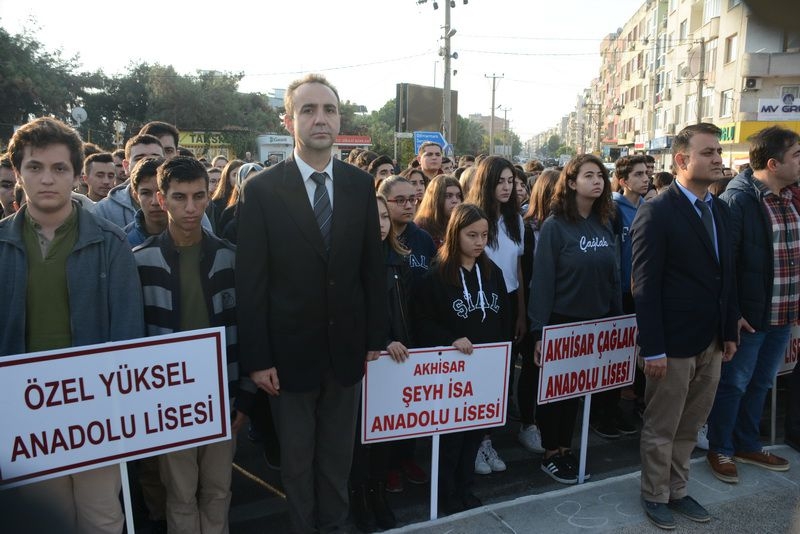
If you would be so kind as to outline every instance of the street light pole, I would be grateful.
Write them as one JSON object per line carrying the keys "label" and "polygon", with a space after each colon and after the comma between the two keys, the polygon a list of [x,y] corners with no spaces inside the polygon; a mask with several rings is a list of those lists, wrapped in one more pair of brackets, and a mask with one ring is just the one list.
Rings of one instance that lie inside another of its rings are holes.
{"label": "street light pole", "polygon": [[447,0],[445,0],[444,52],[444,74],[443,97],[442,122],[442,134],[446,143],[450,144],[451,122],[451,55],[450,40],[455,31],[451,30],[450,15],[451,3]]}

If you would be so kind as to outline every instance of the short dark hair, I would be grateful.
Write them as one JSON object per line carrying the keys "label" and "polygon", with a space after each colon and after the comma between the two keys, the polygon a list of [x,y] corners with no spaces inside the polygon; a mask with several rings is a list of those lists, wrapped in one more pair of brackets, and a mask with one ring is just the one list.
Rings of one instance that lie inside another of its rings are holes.
{"label": "short dark hair", "polygon": [[671,173],[666,171],[662,171],[655,174],[653,178],[653,184],[656,189],[660,189],[666,187],[670,185],[674,179],[674,175]]}
{"label": "short dark hair", "polygon": [[633,155],[629,156],[622,156],[616,160],[614,173],[617,180],[623,180],[627,179],[634,166],[638,164],[646,164],[648,159],[643,155]]}
{"label": "short dark hair", "polygon": [[382,165],[389,164],[393,166],[393,161],[387,155],[381,155],[374,159],[373,159],[368,168],[368,172],[374,176],[377,173],[377,169]]}
{"label": "short dark hair", "polygon": [[158,189],[164,196],[168,193],[170,186],[173,181],[180,182],[192,182],[199,179],[203,179],[208,189],[209,179],[207,171],[204,165],[195,158],[180,156],[176,156],[160,165],[157,170]]}
{"label": "short dark hair", "polygon": [[84,142],[83,146],[84,158],[85,158],[93,154],[99,153],[104,151],[95,143]]}
{"label": "short dark hair", "polygon": [[148,134],[159,138],[166,135],[169,135],[173,137],[175,146],[177,147],[179,143],[179,132],[177,128],[171,124],[160,121],[151,121],[146,124],[140,129],[139,134]]}
{"label": "short dark hair", "polygon": [[645,163],[648,164],[655,164],[655,159],[652,155],[646,154],[642,156],[645,158]]}
{"label": "short dark hair", "polygon": [[762,129],[748,138],[750,144],[749,155],[751,168],[754,170],[761,170],[766,169],[769,159],[775,159],[783,163],[786,152],[800,140],[800,135],[794,131],[776,125]]}
{"label": "short dark hair", "polygon": [[13,169],[11,159],[8,153],[7,153],[0,155],[0,167],[10,169],[14,170]]}
{"label": "short dark hair", "polygon": [[125,150],[121,148],[117,149],[112,152],[112,156],[117,158],[124,159],[125,159]]}
{"label": "short dark hair", "polygon": [[98,152],[89,155],[85,159],[83,165],[83,174],[88,175],[90,171],[90,167],[92,163],[113,163],[113,154],[106,152]]}
{"label": "short dark hair", "polygon": [[422,154],[425,149],[425,148],[433,146],[437,147],[440,151],[444,148],[438,143],[431,141],[426,141],[421,144],[418,151],[418,154]]}
{"label": "short dark hair", "polygon": [[179,155],[185,157],[189,157],[197,159],[194,153],[190,149],[185,147],[180,146],[176,148],[178,156]]}
{"label": "short dark hair", "polygon": [[147,157],[138,161],[131,170],[130,175],[131,186],[134,191],[136,191],[143,180],[153,177],[157,177],[158,169],[166,160],[162,157]]}
{"label": "short dark hair", "polygon": [[678,154],[682,153],[688,148],[691,138],[698,133],[715,135],[718,139],[721,135],[721,129],[710,123],[696,123],[688,126],[684,128],[677,134],[673,140],[672,149],[672,154],[673,158]]}
{"label": "short dark hair", "polygon": [[305,76],[290,83],[284,96],[284,105],[285,113],[292,118],[294,110],[294,92],[301,86],[307,84],[316,83],[321,84],[329,88],[335,95],[338,107],[340,100],[337,89],[321,74],[310,73]]}
{"label": "short dark hair", "polygon": [[458,160],[458,167],[462,167],[466,166],[466,163],[475,161],[475,157],[472,155],[462,155]]}
{"label": "short dark hair", "polygon": [[163,149],[163,145],[158,138],[152,135],[146,134],[139,134],[132,137],[126,142],[125,147],[125,159],[130,162],[131,148],[136,145],[147,145],[156,144]]}
{"label": "short dark hair", "polygon": [[73,177],[80,174],[84,157],[82,140],[75,130],[59,120],[48,117],[41,117],[29,122],[15,131],[11,139],[8,148],[8,152],[14,169],[19,173],[24,154],[24,148],[28,146],[42,148],[55,144],[63,144],[68,148],[70,155],[70,162],[73,168]]}
{"label": "short dark hair", "polygon": [[372,161],[378,157],[378,154],[372,151],[366,150],[359,154],[355,161],[355,165],[361,168],[368,168]]}

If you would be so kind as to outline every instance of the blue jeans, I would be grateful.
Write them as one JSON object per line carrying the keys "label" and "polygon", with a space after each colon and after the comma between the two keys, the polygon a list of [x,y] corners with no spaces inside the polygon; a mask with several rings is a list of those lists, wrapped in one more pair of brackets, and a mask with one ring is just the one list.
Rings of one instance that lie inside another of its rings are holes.
{"label": "blue jeans", "polygon": [[736,452],[749,452],[760,451],[762,447],[759,438],[759,425],[767,392],[772,387],[777,371],[790,339],[791,326],[769,327],[765,330],[751,333],[742,330],[740,344],[732,360],[722,364],[721,376],[712,410],[708,420],[708,435],[710,451],[732,456]]}

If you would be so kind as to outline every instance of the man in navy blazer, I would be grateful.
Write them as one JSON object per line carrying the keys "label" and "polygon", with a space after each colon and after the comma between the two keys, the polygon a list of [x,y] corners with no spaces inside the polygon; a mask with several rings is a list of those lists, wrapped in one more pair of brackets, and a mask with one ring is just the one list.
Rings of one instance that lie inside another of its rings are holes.
{"label": "man in navy blazer", "polygon": [[323,76],[310,75],[289,85],[285,99],[285,125],[295,138],[294,155],[251,178],[244,186],[238,211],[237,288],[240,361],[243,370],[269,395],[281,446],[281,472],[294,532],[334,531],[346,518],[348,510],[347,481],[352,458],[356,416],[365,361],[376,358],[385,346],[384,326],[386,313],[385,272],[372,176],[330,156],[340,123],[338,92]]}
{"label": "man in navy blazer", "polygon": [[729,237],[730,223],[727,205],[708,194],[708,185],[723,177],[719,127],[702,123],[685,127],[674,139],[672,149],[677,178],[666,192],[640,207],[631,229],[633,294],[635,300],[641,352],[647,379],[645,398],[646,404],[641,440],[642,475],[641,480],[642,501],[648,518],[662,529],[675,528],[673,511],[699,522],[710,521],[709,513],[687,494],[690,455],[695,445],[697,432],[704,423],[712,406],[720,374],[721,362],[730,360],[736,351],[739,316],[736,301],[732,251]]}

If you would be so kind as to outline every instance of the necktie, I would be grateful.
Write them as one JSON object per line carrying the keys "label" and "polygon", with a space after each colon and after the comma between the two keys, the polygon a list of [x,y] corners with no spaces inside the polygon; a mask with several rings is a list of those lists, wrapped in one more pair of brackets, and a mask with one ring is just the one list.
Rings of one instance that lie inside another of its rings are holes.
{"label": "necktie", "polygon": [[319,227],[326,250],[330,250],[330,233],[332,217],[332,209],[328,192],[325,182],[328,173],[322,173],[316,172],[311,174],[311,178],[316,184],[313,201],[313,211]]}
{"label": "necktie", "polygon": [[700,210],[701,214],[701,220],[709,237],[713,249],[715,246],[714,231],[713,224],[713,220],[711,211],[707,203],[699,199],[695,200],[695,206]]}

